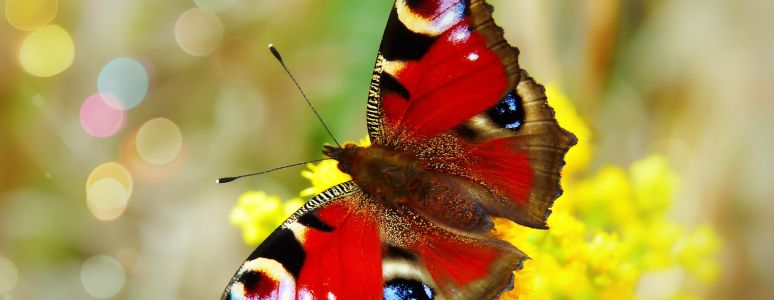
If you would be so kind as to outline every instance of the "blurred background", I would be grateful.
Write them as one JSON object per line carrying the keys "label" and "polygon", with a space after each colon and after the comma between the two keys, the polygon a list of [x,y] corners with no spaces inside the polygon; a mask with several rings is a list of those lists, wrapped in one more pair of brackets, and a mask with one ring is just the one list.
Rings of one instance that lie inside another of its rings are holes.
{"label": "blurred background", "polygon": [[[321,157],[321,145],[330,140],[265,45],[273,42],[338,139],[356,141],[365,136],[365,100],[375,55],[392,1],[295,0],[275,1],[219,0],[0,0],[3,16],[0,22],[0,299],[212,299],[218,297],[230,277],[254,246],[246,244],[229,217],[238,197],[249,190],[262,190],[289,200],[310,184],[294,168],[223,185],[214,184],[215,178],[247,173]],[[677,0],[665,1],[492,0],[497,23],[505,29],[506,38],[521,49],[520,64],[540,82],[552,85],[571,101],[590,132],[585,142],[594,148],[578,177],[591,176],[606,166],[627,166],[654,153],[664,158],[677,179],[664,218],[685,228],[708,227],[715,241],[710,256],[715,266],[708,279],[689,287],[692,297],[718,299],[762,299],[774,293],[774,236],[767,231],[774,227],[774,190],[771,153],[774,143],[770,119],[774,116],[774,30],[774,1]],[[674,298],[671,294],[648,290],[667,287],[647,276],[635,278],[634,298]]]}

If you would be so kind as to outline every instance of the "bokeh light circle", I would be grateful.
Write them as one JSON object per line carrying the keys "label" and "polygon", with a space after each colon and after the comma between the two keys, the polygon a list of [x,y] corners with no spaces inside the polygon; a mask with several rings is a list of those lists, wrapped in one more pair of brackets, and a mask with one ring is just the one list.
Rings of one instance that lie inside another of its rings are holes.
{"label": "bokeh light circle", "polygon": [[148,121],[140,127],[138,131],[135,144],[138,155],[147,162],[153,164],[164,164],[169,162],[176,158],[182,147],[182,135],[178,126],[171,120],[164,118],[157,118]]}
{"label": "bokeh light circle", "polygon": [[126,57],[120,57],[110,61],[103,67],[98,76],[97,85],[98,93],[111,95],[119,101],[106,103],[113,108],[127,110],[133,108],[143,101],[148,91],[149,79],[148,74],[145,68],[141,63],[134,59]]}
{"label": "bokeh light circle", "polygon": [[19,53],[19,59],[22,66],[27,72],[35,76],[42,77],[49,77],[60,73],[69,67],[73,62],[75,50],[73,41],[68,32],[58,25],[49,25],[28,34],[23,41]]}
{"label": "bokeh light circle", "polygon": [[87,189],[87,200],[88,208],[97,219],[107,221],[116,219],[122,215],[127,206],[129,198],[129,193],[120,182],[112,178],[104,178],[96,181]]}
{"label": "bokeh light circle", "polygon": [[81,282],[85,290],[92,296],[99,299],[103,299],[112,297],[119,293],[124,287],[126,280],[126,275],[124,270],[118,261],[111,257],[106,255],[96,255],[87,259],[83,264],[81,270]]}
{"label": "bokeh light circle", "polygon": [[92,184],[98,180],[105,178],[111,178],[117,180],[127,191],[131,192],[133,187],[133,181],[131,175],[127,169],[122,165],[118,163],[114,162],[110,162],[99,165],[95,168],[90,174],[87,179],[86,188],[88,189]]}
{"label": "bokeh light circle", "polygon": [[133,180],[130,173],[123,165],[113,162],[109,162],[96,167],[90,174],[87,179],[86,185],[87,205],[90,211],[97,219],[105,221],[113,220],[121,216],[126,209],[133,187]]}
{"label": "bokeh light circle", "polygon": [[29,31],[34,30],[46,25],[54,19],[57,13],[58,7],[58,0],[7,0],[5,8],[5,13],[9,23],[17,29]]}
{"label": "bokeh light circle", "polygon": [[[121,129],[124,123],[126,115],[125,111],[114,108],[118,102],[112,95],[95,93],[90,96],[82,103],[80,113],[80,122],[82,127],[89,135],[97,137],[108,137],[113,135]],[[110,106],[108,103],[114,103]]]}
{"label": "bokeh light circle", "polygon": [[131,173],[133,179],[153,186],[162,185],[169,180],[175,178],[184,168],[188,161],[189,155],[186,143],[183,143],[180,152],[175,159],[167,163],[159,165],[149,163],[139,155],[137,148],[137,136],[140,126],[127,133],[121,144],[119,157],[121,161]]}
{"label": "bokeh light circle", "polygon": [[201,8],[206,10],[215,12],[224,10],[230,7],[236,0],[194,0],[197,6]]}
{"label": "bokeh light circle", "polygon": [[175,37],[178,44],[186,53],[195,56],[204,56],[211,53],[220,46],[224,31],[223,25],[218,17],[209,11],[197,8],[193,8],[186,11],[179,16],[175,25]]}
{"label": "bokeh light circle", "polygon": [[16,285],[18,281],[18,271],[16,267],[13,262],[3,257],[0,257],[0,294],[4,294],[8,293],[13,290]]}

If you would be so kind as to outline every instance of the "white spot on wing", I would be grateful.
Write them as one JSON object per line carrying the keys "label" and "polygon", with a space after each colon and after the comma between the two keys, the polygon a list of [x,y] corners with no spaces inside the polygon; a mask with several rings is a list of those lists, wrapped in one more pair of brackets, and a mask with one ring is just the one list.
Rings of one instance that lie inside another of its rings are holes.
{"label": "white spot on wing", "polygon": [[[298,299],[301,300],[313,300],[314,298],[311,292],[305,288],[301,288],[298,292]],[[293,298],[288,298],[291,299]]]}
{"label": "white spot on wing", "polygon": [[467,55],[467,59],[470,61],[474,61],[478,60],[479,56],[477,53],[470,53]]}
{"label": "white spot on wing", "polygon": [[395,76],[407,66],[406,62],[404,61],[391,61],[385,60],[383,64],[383,70],[389,74]]}
{"label": "white spot on wing", "polygon": [[301,244],[305,244],[305,236],[308,229],[307,227],[297,222],[294,222],[287,226],[288,229],[292,231],[295,237]]}
{"label": "white spot on wing", "polygon": [[467,40],[470,36],[470,30],[464,26],[461,26],[453,30],[450,36],[450,41],[455,44],[461,43]]}
{"label": "white spot on wing", "polygon": [[465,2],[461,1],[451,6],[440,4],[438,9],[442,11],[435,12],[439,15],[431,19],[426,18],[421,15],[414,13],[406,3],[406,0],[398,0],[395,4],[399,20],[409,29],[414,32],[433,36],[437,36],[441,34],[463,19],[465,7]]}
{"label": "white spot on wing", "polygon": [[427,296],[430,297],[432,296],[432,292],[430,287],[426,285],[423,285],[424,290]]}
{"label": "white spot on wing", "polygon": [[431,29],[437,32],[441,33],[453,26],[463,18],[465,6],[464,5],[464,1],[460,1],[459,3],[450,8],[444,12],[441,16],[431,23]]}
{"label": "white spot on wing", "polygon": [[239,282],[236,282],[230,287],[229,292],[230,298],[227,300],[239,300],[248,299],[244,296],[246,292],[243,284]]}

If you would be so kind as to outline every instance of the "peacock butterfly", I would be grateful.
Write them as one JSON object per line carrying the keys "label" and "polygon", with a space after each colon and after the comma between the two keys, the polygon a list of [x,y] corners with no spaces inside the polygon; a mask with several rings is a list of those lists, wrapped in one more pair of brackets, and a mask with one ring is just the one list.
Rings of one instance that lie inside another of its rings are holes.
{"label": "peacock butterfly", "polygon": [[513,288],[513,271],[518,270],[527,256],[512,245],[492,236],[493,221],[490,216],[502,217],[531,228],[545,228],[552,203],[561,193],[559,174],[567,151],[576,141],[574,136],[560,127],[547,103],[543,87],[535,82],[517,63],[518,50],[505,41],[502,30],[492,19],[492,7],[483,0],[397,0],[392,8],[377,57],[368,94],[366,124],[372,145],[364,148],[348,143],[344,147],[324,146],[323,154],[338,161],[339,170],[352,175],[352,180],[333,187],[315,196],[277,228],[247,259],[232,278],[221,299],[492,299]]}

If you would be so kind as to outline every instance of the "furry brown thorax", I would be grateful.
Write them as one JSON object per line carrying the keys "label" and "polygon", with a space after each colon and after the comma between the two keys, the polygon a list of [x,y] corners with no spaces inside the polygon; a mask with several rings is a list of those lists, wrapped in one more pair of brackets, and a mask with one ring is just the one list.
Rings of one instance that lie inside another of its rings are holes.
{"label": "furry brown thorax", "polygon": [[416,159],[409,154],[397,152],[373,145],[365,147],[361,147],[350,143],[341,148],[326,145],[322,151],[325,155],[338,161],[338,168],[343,172],[352,176],[353,180],[367,193],[377,199],[398,203],[407,201],[411,198],[421,197],[424,193],[423,187],[427,185],[423,181],[427,172]]}
{"label": "furry brown thorax", "polygon": [[427,218],[449,227],[463,230],[487,232],[492,228],[492,222],[481,203],[488,203],[494,196],[481,186],[450,176],[444,176],[427,170],[419,160],[409,153],[399,152],[375,145],[362,147],[352,144],[346,144],[341,148],[325,145],[323,151],[325,155],[338,161],[338,169],[352,176],[352,180],[367,194],[376,200],[397,205],[407,205]]}

